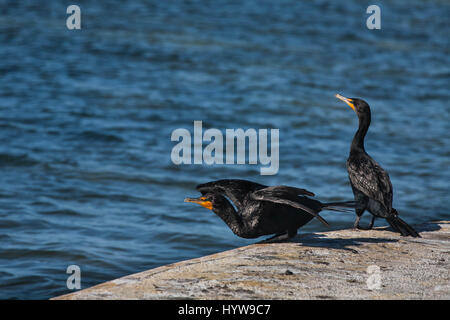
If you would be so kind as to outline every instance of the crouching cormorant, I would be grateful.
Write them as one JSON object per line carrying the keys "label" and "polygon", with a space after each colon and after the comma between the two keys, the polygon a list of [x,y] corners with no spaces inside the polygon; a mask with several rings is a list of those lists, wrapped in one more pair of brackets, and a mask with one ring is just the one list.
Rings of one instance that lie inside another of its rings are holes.
{"label": "crouching cormorant", "polygon": [[265,235],[276,235],[262,242],[276,242],[290,239],[297,234],[297,230],[315,217],[328,226],[328,223],[318,213],[323,210],[346,211],[354,208],[354,201],[326,203],[307,197],[315,195],[308,190],[286,186],[274,186],[270,187],[246,180],[230,179],[225,179],[198,185],[196,189],[203,194],[198,198],[186,198],[185,202],[197,203],[212,211],[222,219],[237,236],[245,238],[255,238]]}
{"label": "crouching cormorant", "polygon": [[[388,173],[373,159],[366,152],[364,146],[364,139],[370,125],[371,119],[371,113],[369,105],[363,100],[356,98],[347,98],[337,94],[336,97],[350,106],[356,113],[359,119],[359,127],[353,138],[348,159],[346,163],[350,181],[356,203],[355,211],[357,216],[354,225],[355,228],[367,230],[372,228],[376,217],[385,218],[392,228],[403,236],[421,237],[410,225],[398,217],[398,212],[392,207],[393,193],[393,188]],[[366,209],[373,215],[370,225],[364,228],[359,225],[360,220],[362,215]]]}

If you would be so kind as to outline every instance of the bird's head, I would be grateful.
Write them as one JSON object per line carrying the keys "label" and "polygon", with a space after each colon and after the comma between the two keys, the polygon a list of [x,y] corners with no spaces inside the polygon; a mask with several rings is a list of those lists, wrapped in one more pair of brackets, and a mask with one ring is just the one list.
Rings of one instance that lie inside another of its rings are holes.
{"label": "bird's head", "polygon": [[347,98],[338,94],[336,94],[336,98],[337,98],[344,102],[354,110],[358,116],[369,113],[370,115],[370,108],[369,106],[364,100],[356,98]]}
{"label": "bird's head", "polygon": [[187,202],[196,203],[210,210],[214,211],[219,210],[227,205],[227,199],[221,195],[217,193],[210,192],[204,194],[200,197],[196,198],[185,198],[183,202]]}

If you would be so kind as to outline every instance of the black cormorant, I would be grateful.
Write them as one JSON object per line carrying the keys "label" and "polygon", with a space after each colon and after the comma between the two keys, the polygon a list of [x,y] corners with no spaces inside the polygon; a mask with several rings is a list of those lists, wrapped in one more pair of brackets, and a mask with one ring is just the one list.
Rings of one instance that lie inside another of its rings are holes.
{"label": "black cormorant", "polygon": [[186,198],[184,202],[195,202],[211,210],[223,220],[237,236],[245,238],[255,238],[265,235],[276,234],[263,242],[275,242],[289,239],[297,235],[297,229],[316,217],[324,224],[329,225],[318,213],[322,210],[346,211],[354,208],[354,201],[343,202],[325,203],[309,198],[313,193],[307,190],[288,186],[274,186],[270,187],[246,180],[230,179],[225,179],[201,184],[195,188],[203,194],[198,198]]}
{"label": "black cormorant", "polygon": [[[376,217],[385,218],[394,230],[400,233],[404,236],[420,237],[420,235],[408,224],[398,217],[398,212],[392,207],[393,193],[393,188],[388,173],[373,159],[366,152],[364,146],[364,139],[370,125],[371,119],[371,113],[369,105],[363,100],[356,98],[347,98],[337,94],[336,97],[350,106],[356,113],[359,119],[359,127],[353,138],[347,163],[347,168],[351,185],[356,203],[355,211],[357,216],[354,225],[355,228],[367,230],[372,228]],[[373,215],[370,225],[364,228],[359,225],[360,220],[362,215],[366,209]]]}

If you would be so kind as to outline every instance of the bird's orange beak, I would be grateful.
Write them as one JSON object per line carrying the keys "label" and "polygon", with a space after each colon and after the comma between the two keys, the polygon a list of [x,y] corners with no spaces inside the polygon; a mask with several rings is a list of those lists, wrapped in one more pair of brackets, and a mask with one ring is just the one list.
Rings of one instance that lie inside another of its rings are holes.
{"label": "bird's orange beak", "polygon": [[336,94],[335,97],[341,100],[347,104],[356,112],[356,110],[352,99],[348,98],[345,97],[338,94]]}
{"label": "bird's orange beak", "polygon": [[188,202],[200,204],[202,206],[210,210],[212,210],[213,204],[212,206],[212,202],[208,200],[204,197],[201,197],[197,198],[186,198],[185,197],[184,202]]}

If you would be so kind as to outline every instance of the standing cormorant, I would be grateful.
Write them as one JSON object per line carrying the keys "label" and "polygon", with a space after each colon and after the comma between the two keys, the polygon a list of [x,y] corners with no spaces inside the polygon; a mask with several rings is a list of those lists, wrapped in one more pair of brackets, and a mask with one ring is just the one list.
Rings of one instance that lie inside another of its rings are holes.
{"label": "standing cormorant", "polygon": [[200,184],[195,188],[203,194],[198,198],[186,198],[184,202],[195,202],[211,210],[223,220],[237,236],[245,238],[255,238],[265,235],[276,234],[263,242],[267,243],[287,240],[297,235],[297,229],[306,224],[315,217],[327,226],[328,224],[318,213],[323,210],[345,211],[354,208],[354,201],[343,202],[325,203],[309,198],[313,193],[307,190],[288,186],[274,186],[270,187],[246,180],[230,179],[226,179]]}
{"label": "standing cormorant", "polygon": [[[371,113],[369,105],[363,100],[356,98],[346,98],[336,93],[336,97],[350,106],[356,113],[359,119],[359,127],[353,138],[347,163],[347,168],[351,185],[356,203],[355,211],[357,216],[354,225],[355,228],[367,230],[372,228],[376,217],[385,218],[394,230],[398,232],[403,236],[421,237],[416,231],[399,217],[397,211],[392,207],[393,193],[393,188],[388,173],[373,159],[366,152],[364,146],[364,139],[370,125],[371,119]],[[364,229],[359,224],[362,215],[366,209],[373,215],[370,225]]]}

